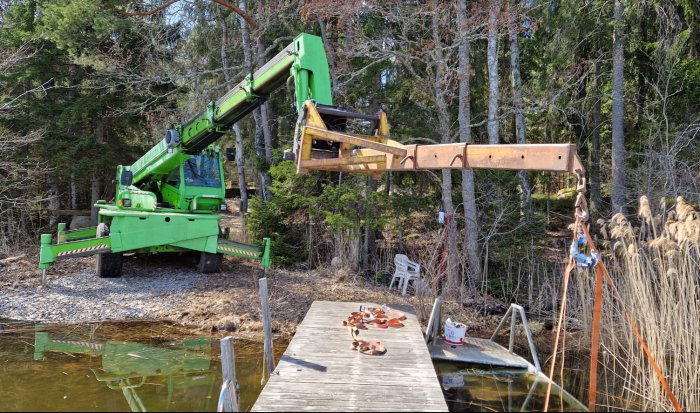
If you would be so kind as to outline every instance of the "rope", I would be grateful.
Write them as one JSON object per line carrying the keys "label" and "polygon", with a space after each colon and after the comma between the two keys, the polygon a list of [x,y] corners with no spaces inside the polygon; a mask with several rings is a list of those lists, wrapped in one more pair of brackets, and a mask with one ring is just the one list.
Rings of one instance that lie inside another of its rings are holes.
{"label": "rope", "polygon": [[440,280],[444,274],[443,271],[443,267],[447,257],[448,253],[448,235],[450,223],[453,214],[445,214],[445,225],[442,238],[442,245],[443,247],[441,261],[439,265],[438,274],[437,272],[436,283]]}
{"label": "rope", "polygon": [[[572,255],[570,255],[568,264],[564,272],[564,276],[562,292],[562,300],[557,324],[554,347],[553,353],[553,357],[548,377],[549,378],[548,382],[543,411],[548,412],[549,402],[553,380],[554,371],[556,363],[559,342],[561,330],[565,313],[569,280],[571,273],[576,266],[576,262]],[[576,226],[573,230],[575,235]],[[577,218],[577,224],[580,222]]]}

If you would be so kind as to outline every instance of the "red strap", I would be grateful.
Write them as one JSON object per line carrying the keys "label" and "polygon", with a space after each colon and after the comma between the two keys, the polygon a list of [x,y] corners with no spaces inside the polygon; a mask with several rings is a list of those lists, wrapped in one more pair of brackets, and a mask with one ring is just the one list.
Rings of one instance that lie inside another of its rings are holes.
{"label": "red strap", "polygon": [[588,411],[595,412],[597,388],[597,374],[600,331],[600,326],[602,302],[603,284],[603,265],[600,259],[595,267],[596,276],[595,287],[593,317],[592,321],[591,348],[591,356],[589,382],[589,390]]}

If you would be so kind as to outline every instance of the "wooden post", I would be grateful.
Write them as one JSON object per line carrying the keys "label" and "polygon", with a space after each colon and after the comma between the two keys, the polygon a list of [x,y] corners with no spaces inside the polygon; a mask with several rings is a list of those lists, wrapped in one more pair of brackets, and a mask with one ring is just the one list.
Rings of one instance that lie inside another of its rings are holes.
{"label": "wooden post", "polygon": [[427,326],[425,336],[426,343],[429,343],[439,335],[439,331],[441,322],[441,312],[442,296],[440,295],[436,297],[434,304]]}
{"label": "wooden post", "polygon": [[[223,411],[228,412],[240,412],[240,404],[238,390],[238,383],[236,377],[235,361],[233,341],[233,337],[229,336],[221,340],[220,344],[221,348],[221,358],[223,377],[222,395],[223,397]],[[221,399],[219,404],[221,407]]]}
{"label": "wooden post", "polygon": [[267,278],[261,278],[259,281],[259,289],[263,324],[264,338],[264,349],[268,375],[268,380],[274,369],[274,359],[272,342],[271,319],[268,299]]}
{"label": "wooden post", "polygon": [[511,324],[510,328],[509,347],[509,352],[513,353],[514,349],[515,336],[516,332],[516,311],[511,305]]}

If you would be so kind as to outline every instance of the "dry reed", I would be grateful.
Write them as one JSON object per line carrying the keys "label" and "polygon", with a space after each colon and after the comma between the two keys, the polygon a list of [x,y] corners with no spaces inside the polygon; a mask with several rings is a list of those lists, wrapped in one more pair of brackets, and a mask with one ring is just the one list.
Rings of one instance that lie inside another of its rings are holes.
{"label": "dry reed", "polygon": [[[601,350],[598,405],[609,410],[627,409],[659,411],[672,410],[671,405],[622,311],[622,304],[628,309],[678,400],[687,411],[700,410],[700,218],[694,208],[679,196],[674,211],[661,211],[654,217],[648,198],[641,199],[638,214],[641,223],[636,228],[621,214],[617,214],[600,229],[605,239],[610,233],[612,249],[605,257],[605,263],[619,291],[622,303],[614,299],[610,288],[606,288],[601,325]],[[593,297],[594,278],[590,270],[578,272],[571,294],[580,297]],[[584,331],[590,331],[592,300],[579,300],[579,305],[571,307],[570,314],[580,319],[584,325]],[[665,217],[664,228],[655,228]]]}

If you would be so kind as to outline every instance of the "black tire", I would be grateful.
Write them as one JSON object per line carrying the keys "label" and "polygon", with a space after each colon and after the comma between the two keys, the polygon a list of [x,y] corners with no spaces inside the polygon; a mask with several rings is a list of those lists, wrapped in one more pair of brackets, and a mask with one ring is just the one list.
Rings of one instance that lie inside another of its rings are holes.
{"label": "black tire", "polygon": [[[96,269],[97,275],[101,278],[118,278],[122,276],[123,260],[123,253],[119,252],[120,253],[105,253],[97,254]],[[107,225],[103,223],[100,223],[97,228],[96,234],[98,238],[109,236],[109,229]]]}
{"label": "black tire", "polygon": [[207,274],[219,272],[221,267],[223,258],[223,254],[209,253],[205,252],[201,252],[198,259],[197,266],[200,272],[204,274]]}

